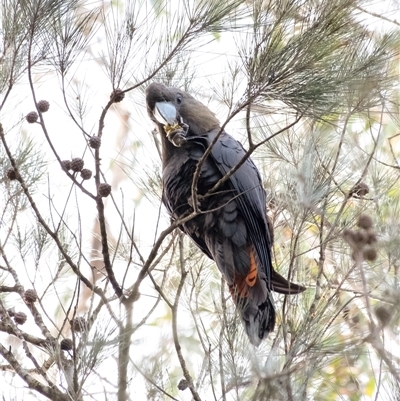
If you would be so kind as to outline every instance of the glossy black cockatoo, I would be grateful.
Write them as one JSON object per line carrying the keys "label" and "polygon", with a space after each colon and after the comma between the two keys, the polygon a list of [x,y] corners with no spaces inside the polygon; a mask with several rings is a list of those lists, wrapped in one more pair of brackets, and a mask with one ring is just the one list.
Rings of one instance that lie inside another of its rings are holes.
{"label": "glossy black cockatoo", "polygon": [[201,212],[194,218],[179,226],[197,245],[207,256],[214,260],[225,279],[238,310],[251,343],[257,346],[275,327],[275,314],[271,291],[287,294],[295,294],[305,291],[304,287],[288,281],[273,269],[271,257],[272,233],[268,225],[266,205],[266,197],[259,172],[249,157],[236,172],[213,193],[206,197],[208,191],[226,174],[243,159],[245,152],[241,144],[223,130],[220,135],[221,127],[217,118],[206,106],[184,91],[153,82],[146,90],[146,100],[148,113],[151,119],[156,125],[161,136],[162,146],[163,191],[162,200],[174,221],[193,212],[192,184],[195,171],[200,159],[215,137],[220,134],[209,155],[201,166],[201,172],[197,183],[198,207]]}

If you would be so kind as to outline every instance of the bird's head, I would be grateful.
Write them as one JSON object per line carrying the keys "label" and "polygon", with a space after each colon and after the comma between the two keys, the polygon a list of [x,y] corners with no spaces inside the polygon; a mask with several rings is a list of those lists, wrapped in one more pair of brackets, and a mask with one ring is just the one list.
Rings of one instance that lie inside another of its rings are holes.
{"label": "bird's head", "polygon": [[151,119],[158,127],[160,131],[164,131],[167,135],[169,130],[176,129],[184,123],[189,126],[188,136],[196,136],[203,135],[215,128],[219,127],[219,121],[215,116],[205,105],[198,101],[189,94],[177,88],[172,87],[168,87],[160,83],[151,83],[146,90],[146,100],[148,113]]}

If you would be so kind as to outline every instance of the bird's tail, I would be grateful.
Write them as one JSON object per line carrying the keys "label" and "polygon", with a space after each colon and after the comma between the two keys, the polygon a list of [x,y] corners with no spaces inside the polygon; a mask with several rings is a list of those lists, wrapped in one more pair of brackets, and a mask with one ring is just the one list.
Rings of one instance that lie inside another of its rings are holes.
{"label": "bird's tail", "polygon": [[[265,280],[256,278],[253,287],[243,286],[230,286],[231,294],[236,304],[242,320],[245,330],[251,343],[256,346],[259,346],[262,340],[268,336],[268,334],[274,330],[275,322],[275,311],[271,294],[267,287]],[[293,295],[303,292],[306,288],[298,284],[292,283],[272,269],[272,275],[269,286],[272,291],[287,295]]]}
{"label": "bird's tail", "polygon": [[274,330],[275,322],[275,312],[273,304],[269,295],[262,304],[257,304],[254,300],[248,297],[244,298],[239,297],[236,302],[237,308],[239,312],[246,332],[251,343],[256,346],[259,346],[262,340],[268,336],[268,334]]}
{"label": "bird's tail", "polygon": [[295,295],[300,293],[306,290],[306,287],[303,286],[289,281],[274,270],[272,270],[272,277],[270,281],[270,288],[275,292],[287,295]]}
{"label": "bird's tail", "polygon": [[273,303],[271,291],[287,295],[292,295],[302,293],[306,288],[298,284],[292,283],[278,273],[272,267],[270,270],[270,277],[266,277],[265,269],[260,268],[261,264],[255,251],[250,247],[249,254],[250,265],[246,277],[237,275],[234,279],[232,284],[228,285],[232,297],[237,307],[247,334],[251,343],[256,346],[260,345],[261,341],[268,336],[268,334],[274,330],[275,322],[275,311]]}

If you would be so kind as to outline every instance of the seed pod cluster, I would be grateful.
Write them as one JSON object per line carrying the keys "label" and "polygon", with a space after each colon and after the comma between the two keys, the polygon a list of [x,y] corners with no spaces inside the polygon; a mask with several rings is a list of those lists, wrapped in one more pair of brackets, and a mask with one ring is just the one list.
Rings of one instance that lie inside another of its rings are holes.
{"label": "seed pod cluster", "polygon": [[18,325],[23,325],[27,320],[27,315],[23,312],[16,312],[14,307],[7,309],[6,314],[5,314],[0,313],[0,320],[2,320],[6,317],[4,316],[8,314],[9,318],[13,318],[15,323]]}
{"label": "seed pod cluster", "polygon": [[359,216],[357,222],[358,230],[347,229],[343,231],[343,237],[353,250],[352,256],[353,260],[357,261],[362,260],[372,261],[376,260],[377,256],[377,248],[376,250],[377,239],[376,234],[373,228],[373,223],[372,219],[369,215],[363,214]]}
{"label": "seed pod cluster", "polygon": [[[43,113],[47,112],[49,110],[50,104],[47,100],[41,100],[37,102],[37,107],[40,112]],[[25,117],[28,123],[32,124],[37,122],[39,118],[39,116],[37,112],[35,111],[30,111]]]}
{"label": "seed pod cluster", "polygon": [[84,160],[80,158],[74,158],[71,160],[63,160],[61,163],[63,171],[64,170],[67,172],[71,170],[75,173],[81,172],[80,173],[82,174],[80,174],[83,180],[89,180],[92,176],[92,171],[88,169],[84,169]]}

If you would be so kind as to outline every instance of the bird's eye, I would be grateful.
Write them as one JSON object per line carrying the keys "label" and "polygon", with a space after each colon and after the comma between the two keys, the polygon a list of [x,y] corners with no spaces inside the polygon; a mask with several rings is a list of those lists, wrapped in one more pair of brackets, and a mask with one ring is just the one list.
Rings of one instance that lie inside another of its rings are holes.
{"label": "bird's eye", "polygon": [[181,104],[182,100],[182,97],[178,95],[177,98],[177,103],[180,104]]}

